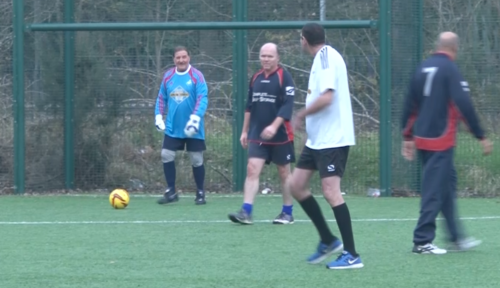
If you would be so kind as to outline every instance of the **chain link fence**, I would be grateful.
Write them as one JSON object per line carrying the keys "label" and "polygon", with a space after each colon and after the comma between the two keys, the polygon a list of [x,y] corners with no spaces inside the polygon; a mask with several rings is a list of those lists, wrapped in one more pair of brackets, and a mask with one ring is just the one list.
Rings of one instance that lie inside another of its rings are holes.
{"label": "chain link fence", "polygon": [[[191,53],[191,63],[204,73],[209,89],[209,106],[206,116],[207,151],[205,157],[207,191],[232,192],[233,123],[235,113],[244,113],[234,107],[232,91],[232,52],[233,38],[231,30],[187,31],[113,31],[75,32],[75,89],[74,94],[75,116],[75,188],[82,191],[93,191],[123,186],[135,191],[158,192],[165,188],[160,152],[163,137],[154,127],[154,104],[163,72],[173,66],[172,49],[178,45],[188,46]],[[461,39],[461,50],[458,62],[472,89],[473,100],[490,135],[495,141],[497,132],[500,84],[500,3],[487,0],[425,1],[420,8],[417,1],[392,0],[392,88],[391,103],[393,140],[392,147],[392,188],[395,193],[413,193],[419,190],[419,164],[405,162],[400,155],[400,121],[402,102],[410,74],[419,61],[428,55],[439,32],[446,30],[457,31]],[[26,186],[26,190],[43,192],[64,189],[64,32],[34,32],[25,34]],[[379,188],[379,48],[379,35],[377,29],[327,29],[327,42],[342,54],[348,66],[358,145],[351,151],[342,190],[351,194],[364,194],[370,188]],[[93,1],[75,0],[75,22],[159,22],[232,21],[232,0],[175,1],[143,0],[140,5],[131,0],[102,0],[98,6]],[[378,19],[378,0],[339,1],[276,0],[264,2],[248,1],[248,21],[320,20],[357,20]],[[10,191],[13,185],[12,58],[12,6],[11,1],[0,1],[0,46],[5,53],[0,60],[0,173],[1,189]],[[280,48],[281,63],[293,76],[297,88],[296,109],[303,106],[312,57],[300,50],[299,29],[247,30],[248,78],[259,68],[258,50],[265,42],[276,42]],[[461,129],[456,163],[459,173],[459,190],[470,195],[493,195],[497,189],[500,159],[496,154],[482,159],[478,144]],[[25,23],[63,22],[63,1],[25,0]],[[186,153],[177,154],[177,187],[187,192],[195,189],[190,163]],[[281,191],[279,178],[275,167],[271,165],[265,168],[261,178],[261,189],[266,187],[277,193]],[[298,157],[302,145],[303,135],[298,134],[295,146]],[[316,182],[311,189],[319,194],[320,188]]]}

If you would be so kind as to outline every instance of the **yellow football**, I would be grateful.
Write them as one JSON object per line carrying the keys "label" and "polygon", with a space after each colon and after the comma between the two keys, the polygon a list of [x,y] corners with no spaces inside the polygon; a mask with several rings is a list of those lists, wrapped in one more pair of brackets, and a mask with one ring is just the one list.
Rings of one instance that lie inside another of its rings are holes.
{"label": "yellow football", "polygon": [[116,209],[123,209],[127,207],[129,203],[130,198],[128,192],[124,189],[115,189],[110,193],[109,197],[109,201],[112,207]]}

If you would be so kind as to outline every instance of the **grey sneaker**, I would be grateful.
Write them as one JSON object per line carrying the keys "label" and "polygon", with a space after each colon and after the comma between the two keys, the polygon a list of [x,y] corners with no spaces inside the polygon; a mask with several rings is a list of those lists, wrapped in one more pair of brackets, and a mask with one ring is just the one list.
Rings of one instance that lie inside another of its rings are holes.
{"label": "grey sneaker", "polygon": [[294,223],[294,219],[292,215],[287,214],[283,212],[282,212],[274,219],[273,224],[292,224]]}
{"label": "grey sneaker", "polygon": [[483,242],[480,240],[478,240],[472,237],[467,237],[469,238],[462,239],[455,242],[450,243],[447,250],[451,252],[458,252],[467,251],[472,249],[480,245]]}
{"label": "grey sneaker", "polygon": [[162,198],[158,199],[157,203],[160,204],[166,204],[176,202],[179,200],[178,197],[178,195],[174,189],[168,188],[167,189]]}
{"label": "grey sneaker", "polygon": [[228,217],[232,222],[242,224],[248,225],[253,224],[252,218],[245,210],[241,209],[240,211],[236,213],[232,213],[228,215]]}

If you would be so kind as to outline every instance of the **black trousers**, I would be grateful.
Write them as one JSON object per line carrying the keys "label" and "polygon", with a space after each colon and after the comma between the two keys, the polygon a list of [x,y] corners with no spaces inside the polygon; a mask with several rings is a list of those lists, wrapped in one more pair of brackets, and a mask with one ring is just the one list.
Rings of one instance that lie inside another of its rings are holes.
{"label": "black trousers", "polygon": [[435,238],[436,228],[436,219],[440,211],[445,219],[448,235],[448,240],[452,242],[462,238],[462,229],[459,222],[456,204],[456,197],[457,177],[454,165],[454,148],[443,151],[431,151],[419,150],[419,155],[422,159],[423,171],[421,199],[420,216],[414,232],[413,241],[415,245],[422,245],[433,242]]}

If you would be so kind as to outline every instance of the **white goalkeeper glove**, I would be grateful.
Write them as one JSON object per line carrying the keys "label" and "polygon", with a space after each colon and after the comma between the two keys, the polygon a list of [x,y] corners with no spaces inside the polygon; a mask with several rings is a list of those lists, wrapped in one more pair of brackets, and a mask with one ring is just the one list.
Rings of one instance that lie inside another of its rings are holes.
{"label": "white goalkeeper glove", "polygon": [[160,132],[165,130],[165,124],[163,120],[163,118],[161,114],[157,114],[159,115],[156,115],[155,120],[155,125],[158,131],[160,131]]}
{"label": "white goalkeeper glove", "polygon": [[187,137],[192,137],[196,134],[197,134],[199,130],[200,118],[200,117],[194,114],[192,114],[191,116],[190,114],[190,119],[187,123],[185,127],[184,131]]}

